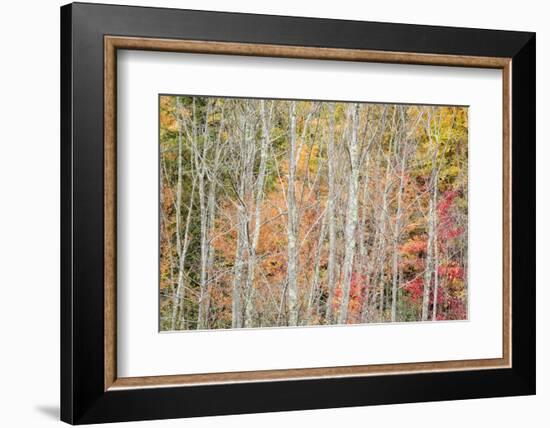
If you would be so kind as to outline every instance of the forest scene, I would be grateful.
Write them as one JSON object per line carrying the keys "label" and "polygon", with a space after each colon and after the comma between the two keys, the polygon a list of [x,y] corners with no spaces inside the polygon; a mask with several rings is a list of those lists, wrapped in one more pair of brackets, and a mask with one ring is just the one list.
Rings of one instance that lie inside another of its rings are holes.
{"label": "forest scene", "polygon": [[159,153],[160,331],[166,331],[427,321],[466,320],[468,315],[468,107],[161,95],[159,99]]}

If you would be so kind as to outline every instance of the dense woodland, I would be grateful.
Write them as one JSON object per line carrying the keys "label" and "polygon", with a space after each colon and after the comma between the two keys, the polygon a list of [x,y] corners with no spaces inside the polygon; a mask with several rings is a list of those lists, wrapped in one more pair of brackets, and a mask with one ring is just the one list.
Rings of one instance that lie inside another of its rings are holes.
{"label": "dense woodland", "polygon": [[468,116],[466,107],[453,107],[176,96],[161,96],[160,109],[160,330],[239,328],[442,320],[467,319],[467,240]]}

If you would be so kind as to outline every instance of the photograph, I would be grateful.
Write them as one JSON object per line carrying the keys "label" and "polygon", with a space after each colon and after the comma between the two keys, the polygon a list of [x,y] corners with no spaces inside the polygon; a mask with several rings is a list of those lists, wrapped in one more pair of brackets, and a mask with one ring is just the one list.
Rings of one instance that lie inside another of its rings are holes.
{"label": "photograph", "polygon": [[159,99],[159,330],[166,331],[283,327],[468,320],[468,106],[397,104],[337,101],[271,99],[161,94]]}

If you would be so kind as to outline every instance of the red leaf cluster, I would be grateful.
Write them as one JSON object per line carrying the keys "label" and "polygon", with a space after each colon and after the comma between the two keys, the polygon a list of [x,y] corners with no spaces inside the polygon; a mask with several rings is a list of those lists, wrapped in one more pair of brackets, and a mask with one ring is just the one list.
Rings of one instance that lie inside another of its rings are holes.
{"label": "red leaf cluster", "polygon": [[438,224],[438,231],[441,244],[445,245],[446,241],[454,239],[460,236],[464,233],[464,227],[458,225],[456,220],[454,211],[456,199],[459,195],[459,192],[452,190],[444,192],[438,204],[437,209],[439,221]]}
{"label": "red leaf cluster", "polygon": [[439,277],[446,277],[449,281],[460,280],[464,280],[464,269],[460,266],[459,266],[457,262],[451,262],[448,264],[439,266],[438,273]]}
{"label": "red leaf cluster", "polygon": [[423,296],[423,291],[424,285],[422,277],[418,277],[408,282],[404,285],[404,289],[408,292],[410,297],[412,301],[416,303],[421,301]]}

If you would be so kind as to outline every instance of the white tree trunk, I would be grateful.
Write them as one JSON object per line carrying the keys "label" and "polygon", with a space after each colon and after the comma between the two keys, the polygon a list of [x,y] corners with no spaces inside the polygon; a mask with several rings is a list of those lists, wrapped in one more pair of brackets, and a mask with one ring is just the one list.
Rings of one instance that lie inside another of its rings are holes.
{"label": "white tree trunk", "polygon": [[244,249],[246,244],[245,241],[247,233],[247,228],[246,215],[244,210],[244,206],[240,205],[238,209],[237,218],[238,227],[237,236],[236,251],[234,269],[234,275],[232,295],[232,328],[238,328],[242,327],[241,302],[241,285],[243,277],[244,257]]}
{"label": "white tree trunk", "polygon": [[336,191],[335,186],[335,173],[336,165],[334,145],[334,133],[335,107],[335,103],[329,103],[329,132],[327,144],[328,170],[328,191],[327,212],[329,235],[329,248],[327,272],[328,295],[326,313],[326,323],[331,324],[333,320],[333,312],[335,283],[335,269],[336,247],[336,231],[335,208]]}
{"label": "white tree trunk", "polygon": [[433,269],[432,265],[433,263],[432,259],[433,237],[434,232],[433,221],[434,213],[433,198],[430,198],[429,202],[428,221],[428,231],[426,255],[424,282],[423,292],[422,309],[422,321],[428,320],[429,312],[429,298],[431,286]]}
{"label": "white tree trunk", "polygon": [[[181,221],[182,193],[183,161],[183,149],[182,122],[178,119],[178,178],[176,196],[176,228],[177,250],[179,259],[178,264],[178,276],[177,285],[172,308],[171,325],[171,330],[175,330],[180,326],[185,326],[184,298],[185,298],[185,267],[186,257],[190,239],[189,235],[196,183],[196,176],[193,174],[193,180],[192,189],[189,201],[186,222],[182,240]],[[179,111],[179,99],[177,98],[176,106]]]}
{"label": "white tree trunk", "polygon": [[224,147],[221,136],[225,125],[225,105],[223,105],[220,113],[221,117],[214,148],[214,158],[212,167],[207,173],[208,181],[207,212],[206,237],[204,244],[207,248],[206,262],[204,263],[205,275],[205,284],[202,299],[200,304],[202,304],[201,315],[199,319],[199,328],[208,328],[210,305],[210,297],[212,286],[212,267],[215,255],[215,251],[211,241],[214,234],[215,225],[214,224],[216,213],[216,196],[218,179],[218,175],[220,167],[220,160]]}
{"label": "white tree trunk", "polygon": [[200,252],[201,256],[200,267],[200,291],[198,304],[197,329],[202,329],[204,317],[204,301],[207,284],[207,269],[208,247],[207,237],[208,227],[208,212],[206,204],[206,165],[205,165],[207,154],[208,138],[208,109],[205,120],[205,127],[204,131],[202,155],[199,155],[198,150],[195,151],[195,158],[198,165],[198,190],[200,214]]}
{"label": "white tree trunk", "polygon": [[[392,267],[392,290],[391,313],[391,321],[395,323],[397,312],[397,299],[398,277],[399,251],[398,247],[401,230],[402,202],[402,198],[405,182],[405,170],[407,155],[407,148],[405,145],[402,149],[402,154],[400,174],[399,185],[397,196],[396,218],[393,233],[393,244]],[[404,141],[400,144],[407,145],[407,141]]]}
{"label": "white tree trunk", "polygon": [[434,262],[433,258],[434,246],[434,237],[437,212],[434,196],[438,185],[439,175],[439,169],[437,165],[437,161],[439,150],[439,141],[437,138],[433,142],[431,129],[432,121],[432,116],[429,114],[427,124],[427,131],[432,143],[432,172],[430,180],[430,190],[432,194],[429,200],[428,221],[428,232],[424,281],[422,307],[422,321],[428,320],[429,316],[429,301],[432,279],[434,275]]}
{"label": "white tree trunk", "polygon": [[433,228],[434,238],[433,242],[434,262],[434,286],[433,297],[432,318],[433,322],[437,320],[437,301],[438,297],[439,277],[438,268],[439,270],[439,260],[438,237],[437,204],[438,192],[438,188],[437,183],[434,187],[433,194],[435,214],[433,220],[434,224]]}
{"label": "white tree trunk", "polygon": [[247,109],[242,115],[239,126],[242,131],[240,146],[238,146],[238,171],[236,171],[238,178],[237,199],[237,237],[232,296],[232,328],[241,328],[243,323],[241,298],[242,292],[242,282],[244,278],[245,258],[245,251],[248,244],[248,219],[246,203],[246,191],[249,178],[250,151],[248,111]]}
{"label": "white tree trunk", "polygon": [[359,105],[354,103],[351,109],[351,117],[352,121],[351,128],[351,136],[349,144],[350,170],[351,168],[348,186],[348,197],[345,232],[345,252],[343,269],[342,298],[338,322],[342,324],[346,323],[348,318],[348,311],[350,288],[353,270],[356,242],[356,231],[358,220],[358,186],[359,170],[358,166],[359,156],[359,148],[357,135],[358,123],[358,115]]}
{"label": "white tree trunk", "polygon": [[324,214],[321,223],[321,227],[317,244],[316,253],[314,263],[314,271],[309,293],[307,311],[307,321],[306,325],[310,323],[312,315],[314,311],[313,308],[314,304],[317,300],[317,296],[318,292],[320,275],[320,265],[321,255],[325,238],[326,232],[326,217]]}
{"label": "white tree trunk", "polygon": [[295,178],[297,162],[296,119],[296,101],[290,102],[290,109],[289,113],[290,119],[290,136],[289,159],[288,184],[287,193],[288,215],[287,229],[288,249],[288,301],[289,325],[296,326],[298,322],[298,298],[297,275],[297,213],[295,189]]}
{"label": "white tree trunk", "polygon": [[261,223],[261,209],[264,197],[264,186],[266,173],[267,161],[270,139],[270,135],[265,100],[260,100],[260,113],[262,125],[262,138],[260,152],[260,162],[258,176],[256,182],[255,207],[254,218],[254,229],[252,238],[252,242],[249,249],[249,255],[247,273],[247,282],[246,286],[247,296],[247,300],[245,304],[245,327],[251,327],[253,322],[255,289],[254,283],[256,263],[256,253],[260,235]]}

